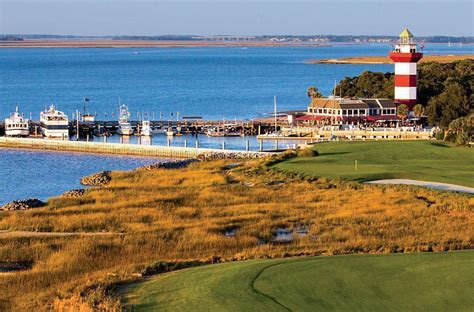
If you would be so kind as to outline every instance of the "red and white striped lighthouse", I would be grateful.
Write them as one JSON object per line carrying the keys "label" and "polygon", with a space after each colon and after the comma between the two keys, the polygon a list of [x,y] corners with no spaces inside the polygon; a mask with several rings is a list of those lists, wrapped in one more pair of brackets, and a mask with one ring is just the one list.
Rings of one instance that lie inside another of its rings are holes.
{"label": "red and white striped lighthouse", "polygon": [[424,55],[416,50],[417,46],[413,39],[412,33],[406,28],[405,28],[400,35],[400,39],[394,50],[389,55],[395,64],[395,94],[394,98],[396,103],[401,104],[405,104],[409,107],[410,111],[416,103],[417,89],[416,91],[417,81],[417,63]]}

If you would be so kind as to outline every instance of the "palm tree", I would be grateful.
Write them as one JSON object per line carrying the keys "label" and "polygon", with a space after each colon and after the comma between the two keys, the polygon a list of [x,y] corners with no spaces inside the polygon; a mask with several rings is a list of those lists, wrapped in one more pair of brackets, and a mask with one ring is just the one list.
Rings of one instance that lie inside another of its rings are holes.
{"label": "palm tree", "polygon": [[403,121],[408,115],[409,110],[407,105],[403,104],[402,104],[398,106],[397,110],[397,114],[402,120]]}
{"label": "palm tree", "polygon": [[424,107],[422,104],[416,104],[413,108],[413,112],[415,117],[419,117],[423,116],[425,112],[425,108]]}
{"label": "palm tree", "polygon": [[310,99],[319,98],[323,97],[322,93],[314,86],[310,86],[307,91],[307,95]]}

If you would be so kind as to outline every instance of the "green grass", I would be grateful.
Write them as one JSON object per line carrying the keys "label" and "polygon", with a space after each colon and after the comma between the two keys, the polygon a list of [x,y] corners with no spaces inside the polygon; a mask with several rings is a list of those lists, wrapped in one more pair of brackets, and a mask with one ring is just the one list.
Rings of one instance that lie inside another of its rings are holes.
{"label": "green grass", "polygon": [[[448,183],[474,187],[474,149],[466,147],[455,146],[438,142],[426,141],[355,141],[351,142],[336,142],[317,144],[314,148],[319,152],[320,156],[308,158],[294,158],[275,165],[279,169],[307,174],[319,177],[339,178],[361,182],[383,179],[410,179],[434,182]],[[358,163],[357,171],[355,171],[355,163],[356,159]]]}
{"label": "green grass", "polygon": [[219,264],[173,272],[127,287],[124,291],[125,300],[137,311],[311,311],[467,311],[474,306],[474,250],[464,252],[370,255],[345,255],[341,256],[294,258],[267,260],[257,260]]}

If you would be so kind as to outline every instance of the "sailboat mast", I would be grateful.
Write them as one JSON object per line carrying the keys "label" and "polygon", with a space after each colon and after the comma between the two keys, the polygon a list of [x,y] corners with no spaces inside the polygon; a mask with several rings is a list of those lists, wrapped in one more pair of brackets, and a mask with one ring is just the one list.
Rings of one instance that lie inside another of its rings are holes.
{"label": "sailboat mast", "polygon": [[275,129],[275,133],[277,133],[277,103],[276,96],[274,96],[274,119]]}

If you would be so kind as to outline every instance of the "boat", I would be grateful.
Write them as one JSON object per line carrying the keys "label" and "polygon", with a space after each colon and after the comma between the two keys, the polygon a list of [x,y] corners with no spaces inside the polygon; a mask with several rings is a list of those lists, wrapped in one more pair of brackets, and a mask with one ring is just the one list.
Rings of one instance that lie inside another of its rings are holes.
{"label": "boat", "polygon": [[210,128],[206,131],[206,135],[210,137],[232,137],[243,136],[243,134],[241,131],[237,131],[234,127],[230,128],[219,126]]}
{"label": "boat", "polygon": [[87,107],[87,103],[89,102],[89,98],[85,97],[84,100],[82,117],[81,118],[83,123],[92,123],[92,125],[95,121],[95,115],[92,114],[88,112]]}
{"label": "boat", "polygon": [[143,120],[141,123],[141,128],[140,135],[143,136],[152,136],[153,134],[153,132],[151,126],[150,121],[146,120]]}
{"label": "boat", "polygon": [[5,119],[5,135],[8,136],[16,136],[14,137],[28,136],[29,134],[29,120],[24,118],[22,115],[20,115],[18,107],[16,107],[16,110],[10,116],[10,117]]}
{"label": "boat", "polygon": [[120,135],[129,136],[133,134],[133,129],[131,125],[129,120],[130,116],[130,113],[127,106],[125,104],[121,104],[119,108],[119,126],[117,132]]}
{"label": "boat", "polygon": [[160,126],[158,126],[153,128],[152,129],[152,133],[155,134],[166,134],[167,131],[168,130]]}
{"label": "boat", "polygon": [[40,113],[40,127],[42,135],[48,138],[60,138],[62,139],[69,138],[69,123],[68,116],[61,111],[57,110],[54,104],[51,104],[49,108],[44,111]]}

